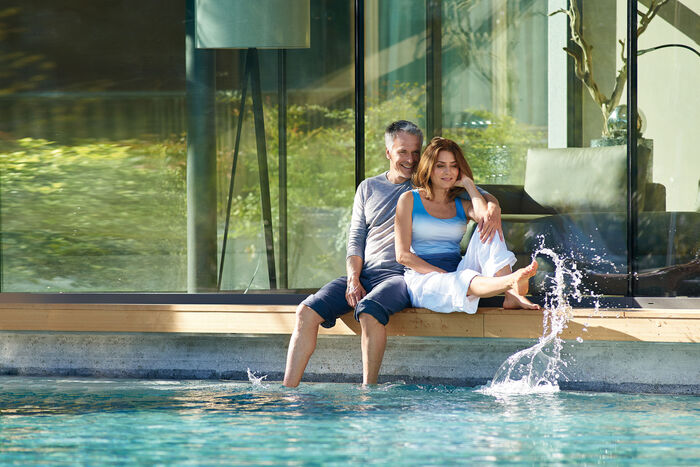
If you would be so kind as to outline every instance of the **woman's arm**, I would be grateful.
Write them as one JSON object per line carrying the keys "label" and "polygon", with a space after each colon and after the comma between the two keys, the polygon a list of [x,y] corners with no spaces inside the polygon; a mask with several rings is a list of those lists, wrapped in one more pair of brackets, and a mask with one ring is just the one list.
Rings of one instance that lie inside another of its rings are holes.
{"label": "woman's arm", "polygon": [[490,242],[497,233],[503,241],[503,236],[500,213],[500,206],[495,198],[489,194],[487,198],[479,192],[473,180],[464,174],[459,182],[467,191],[471,198],[472,203],[473,213],[469,215],[477,222],[479,235],[482,242]]}
{"label": "woman's arm", "polygon": [[462,175],[462,177],[459,182],[461,186],[463,186],[471,198],[471,202],[475,212],[475,216],[480,217],[484,215],[487,209],[487,203],[483,195],[479,191],[476,186],[473,180],[466,175]]}
{"label": "woman's arm", "polygon": [[397,262],[414,270],[419,273],[426,274],[432,272],[446,273],[447,272],[428,263],[410,251],[410,247],[412,239],[412,220],[413,196],[411,192],[406,192],[399,199],[397,205],[395,221],[395,252]]}
{"label": "woman's arm", "polygon": [[473,219],[476,217],[475,216],[472,203],[462,198],[458,198],[459,200],[462,204],[464,211],[466,214],[468,219]]}

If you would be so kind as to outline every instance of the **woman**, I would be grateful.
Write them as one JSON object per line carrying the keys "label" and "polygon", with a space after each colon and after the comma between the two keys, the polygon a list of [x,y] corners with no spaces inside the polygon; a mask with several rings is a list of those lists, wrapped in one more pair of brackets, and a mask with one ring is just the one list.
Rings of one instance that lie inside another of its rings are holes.
{"label": "woman", "polygon": [[[534,260],[528,267],[511,272],[516,259],[497,234],[490,243],[482,243],[478,235],[473,235],[463,258],[460,254],[460,242],[466,230],[468,218],[486,210],[486,202],[474,184],[472,172],[458,144],[445,138],[435,137],[421,156],[413,181],[417,189],[403,194],[398,200],[395,224],[395,236],[396,260],[407,268],[404,276],[413,305],[445,313],[456,311],[476,313],[479,297],[489,297],[505,293],[504,308],[540,309],[525,298],[528,288],[528,281],[536,272],[537,264]],[[471,196],[471,202],[455,197],[465,190]]]}

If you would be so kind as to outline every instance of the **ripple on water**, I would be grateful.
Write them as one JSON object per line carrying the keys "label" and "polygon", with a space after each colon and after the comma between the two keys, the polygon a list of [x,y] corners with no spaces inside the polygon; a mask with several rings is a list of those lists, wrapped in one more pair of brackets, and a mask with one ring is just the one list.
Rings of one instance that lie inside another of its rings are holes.
{"label": "ripple on water", "polygon": [[248,382],[206,381],[183,381],[172,384],[150,381],[49,380],[40,378],[0,377],[0,463],[7,464],[199,464],[230,463],[273,464],[306,463],[314,464],[381,463],[445,464],[470,462],[539,463],[561,462],[594,463],[639,459],[678,464],[700,460],[700,449],[695,443],[700,437],[700,398],[680,396],[668,397],[657,396],[560,392],[545,394],[495,394],[472,388],[407,384],[395,382],[364,389],[355,384],[303,384],[294,391],[271,381],[263,389]]}

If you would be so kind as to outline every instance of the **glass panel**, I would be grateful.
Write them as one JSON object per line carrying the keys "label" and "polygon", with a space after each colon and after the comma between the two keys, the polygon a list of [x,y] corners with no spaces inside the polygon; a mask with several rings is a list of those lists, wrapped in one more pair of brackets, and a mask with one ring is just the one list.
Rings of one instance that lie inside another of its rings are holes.
{"label": "glass panel", "polygon": [[[187,287],[185,26],[185,1],[111,2],[24,0],[7,0],[0,9],[0,171],[1,291],[11,292],[185,291]],[[626,79],[619,40],[626,38],[627,1],[587,0],[568,12],[583,25],[582,36],[593,51],[587,84],[574,71],[586,61],[571,32],[569,15],[555,11],[573,7],[568,0],[369,0],[365,1],[366,177],[387,170],[382,131],[391,120],[409,119],[428,131],[428,124],[462,144],[478,183],[501,201],[506,239],[522,265],[543,245],[576,264],[589,291],[619,296],[627,291],[626,144],[624,111]],[[258,157],[251,85],[243,81],[246,51],[216,51],[217,239],[219,266],[226,234],[221,291],[313,289],[344,273],[345,244],[354,191],[354,95],[353,8],[348,2],[311,1],[311,48],[286,51],[286,157],[282,157],[279,142],[281,64],[278,50],[259,50],[267,168]],[[638,144],[638,185],[637,290],[640,295],[700,295],[700,168],[696,154],[699,98],[694,86],[699,67],[700,9],[685,2],[665,2],[645,26],[650,1],[640,1],[639,107],[645,115]],[[439,27],[440,39],[435,42],[426,35],[430,7],[441,12],[431,24]],[[541,285],[552,271],[552,261],[541,256]],[[239,118],[243,127],[236,168],[232,170]],[[228,230],[226,220],[232,171],[234,182]],[[248,86],[244,113],[239,114],[243,85]],[[263,194],[270,192],[270,213],[263,210]]]}
{"label": "glass panel", "polygon": [[[700,135],[697,130],[700,125],[700,95],[697,89],[697,78],[700,74],[700,5],[696,2],[671,2],[662,6],[639,38],[638,89],[639,108],[644,114],[643,144],[653,150],[652,163],[646,179],[646,199],[639,212],[639,232],[638,247],[635,256],[639,266],[638,294],[650,296],[700,296],[700,160],[697,149],[700,145]],[[640,2],[639,10],[648,15],[649,2]],[[649,203],[649,196],[654,196],[655,203]]]}
{"label": "glass panel", "polygon": [[[502,208],[506,241],[518,258],[517,268],[531,262],[531,255],[544,246],[585,273],[584,288],[606,294],[625,294],[627,257],[626,236],[626,147],[624,138],[613,140],[604,133],[604,118],[590,91],[574,73],[574,60],[567,58],[564,46],[581,58],[580,47],[571,39],[569,16],[566,12],[548,15],[574,2],[518,0],[486,1],[443,0],[442,54],[443,134],[459,142],[464,148],[478,184],[498,198]],[[594,79],[607,100],[613,92],[617,72],[621,67],[618,39],[625,39],[625,2],[586,1],[582,10],[568,12],[578,20],[583,19],[583,38],[592,48]],[[540,268],[533,292],[539,292],[549,285],[554,266],[552,258],[542,254],[537,256]],[[625,94],[618,84],[618,92],[624,104]]]}
{"label": "glass panel", "polygon": [[[311,48],[287,51],[287,92],[287,182],[280,188],[279,155],[279,73],[278,50],[259,50],[274,251],[276,272],[272,276],[268,267],[268,241],[265,237],[261,194],[264,189],[257,154],[250,84],[242,125],[242,136],[235,174],[230,223],[228,231],[221,290],[271,290],[273,277],[278,290],[317,288],[344,273],[347,223],[354,193],[354,67],[352,5],[342,2],[316,0],[311,2]],[[219,51],[217,55],[217,109],[219,261],[223,242],[228,194],[238,121],[245,52]],[[280,189],[287,195],[287,255],[280,246],[284,217],[280,215]],[[283,270],[286,259],[288,280],[285,285]]]}
{"label": "glass panel", "polygon": [[167,0],[110,2],[27,0],[7,0],[0,9],[0,157],[2,233],[2,292],[183,291],[186,285],[186,261],[185,130],[184,3]]}
{"label": "glass panel", "polygon": [[365,84],[366,88],[365,145],[365,176],[369,177],[377,175],[388,170],[388,163],[385,154],[384,131],[389,124],[400,119],[412,121],[425,130],[426,101],[425,90],[426,76],[426,6],[424,0],[367,0],[365,4]]}
{"label": "glass panel", "polygon": [[445,0],[443,4],[443,134],[460,142],[469,154],[469,161],[478,183],[497,184],[523,184],[525,161],[528,148],[546,146],[547,130],[547,56],[543,51],[547,50],[547,2],[537,1]]}

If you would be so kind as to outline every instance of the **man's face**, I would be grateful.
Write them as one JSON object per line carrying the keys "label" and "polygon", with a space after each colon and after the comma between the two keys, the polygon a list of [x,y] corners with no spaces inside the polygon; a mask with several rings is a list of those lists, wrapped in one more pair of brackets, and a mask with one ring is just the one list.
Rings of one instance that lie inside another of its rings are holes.
{"label": "man's face", "polygon": [[401,182],[410,179],[417,166],[420,156],[420,137],[404,132],[399,132],[393,142],[391,148],[386,148],[386,156],[390,163],[390,174]]}

